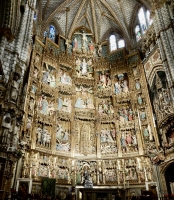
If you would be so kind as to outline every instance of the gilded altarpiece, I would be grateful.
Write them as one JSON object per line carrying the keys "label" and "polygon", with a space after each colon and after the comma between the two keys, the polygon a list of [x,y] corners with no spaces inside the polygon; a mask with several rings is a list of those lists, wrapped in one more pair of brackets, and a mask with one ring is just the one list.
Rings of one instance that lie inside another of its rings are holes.
{"label": "gilded altarpiece", "polygon": [[124,53],[115,52],[116,57],[123,56],[119,61],[114,60],[110,61],[97,52],[99,52],[97,45],[94,44],[94,39],[91,33],[78,30],[72,37],[72,57],[65,52],[61,53],[58,45],[47,39],[44,46],[37,37],[35,41],[35,48],[32,55],[30,69],[27,94],[27,99],[25,103],[25,121],[23,130],[25,135],[30,138],[31,142],[30,151],[26,152],[24,164],[23,177],[33,177],[34,180],[39,181],[41,177],[45,177],[56,178],[57,184],[62,184],[83,185],[85,173],[89,173],[92,181],[94,185],[118,185],[124,188],[126,184],[139,185],[143,185],[147,181],[153,181],[152,170],[148,152],[153,153],[151,160],[153,160],[158,147],[154,143],[158,144],[156,133],[153,123],[146,82],[138,53],[125,57]]}

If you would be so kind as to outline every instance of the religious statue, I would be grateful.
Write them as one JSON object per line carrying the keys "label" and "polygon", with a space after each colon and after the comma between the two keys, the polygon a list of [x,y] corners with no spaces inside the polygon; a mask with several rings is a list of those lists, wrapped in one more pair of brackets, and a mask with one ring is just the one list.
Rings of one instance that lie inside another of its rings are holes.
{"label": "religious statue", "polygon": [[138,94],[138,99],[137,100],[139,105],[142,105],[143,101],[143,100],[140,94]]}
{"label": "religious statue", "polygon": [[114,90],[115,88],[114,92],[116,95],[122,93],[128,93],[129,91],[128,81],[127,74],[118,74],[116,77],[117,80],[114,84]]}
{"label": "religious statue", "polygon": [[149,131],[147,127],[144,127],[143,132],[143,134],[145,141],[149,141]]}
{"label": "religious statue", "polygon": [[88,67],[85,59],[84,58],[81,64],[81,74],[82,76],[86,76],[87,72],[87,67]]}
{"label": "religious statue", "polygon": [[75,107],[76,108],[86,108],[86,106],[84,100],[80,97],[76,100]]}
{"label": "religious statue", "polygon": [[49,116],[55,115],[54,114],[55,109],[54,106],[54,100],[50,100],[48,103],[48,111],[47,112]]}
{"label": "religious statue", "polygon": [[128,145],[132,144],[133,140],[131,132],[127,132],[129,133],[126,133],[126,142]]}
{"label": "religious statue", "polygon": [[29,109],[33,114],[35,102],[33,98],[31,98],[29,102]]}
{"label": "religious statue", "polygon": [[138,144],[137,141],[136,134],[132,134],[133,144],[133,145],[137,145]]}
{"label": "religious statue", "polygon": [[6,144],[10,144],[11,136],[12,129],[11,122],[11,117],[10,113],[6,113],[3,118],[2,121],[2,126],[3,128],[0,134],[1,139],[2,143]]}
{"label": "religious statue", "polygon": [[49,83],[50,87],[56,87],[56,85],[55,76],[52,74],[50,74],[50,85]]}
{"label": "religious statue", "polygon": [[76,36],[73,41],[73,51],[74,51],[78,50],[78,42]]}
{"label": "religious statue", "polygon": [[48,114],[48,104],[49,106],[47,99],[47,97],[43,95],[42,95],[39,100],[38,105],[40,113],[46,115]]}
{"label": "religious statue", "polygon": [[137,81],[139,80],[136,80],[135,87],[137,90],[140,90],[141,86],[139,82]]}
{"label": "religious statue", "polygon": [[138,72],[137,71],[137,67],[133,67],[132,69],[133,71],[133,75],[136,76],[137,76]]}
{"label": "religious statue", "polygon": [[90,54],[94,54],[93,53],[95,49],[95,47],[92,41],[90,41],[88,45]]}
{"label": "religious statue", "polygon": [[98,47],[98,51],[97,52],[99,57],[103,56],[102,55],[102,46],[100,42],[97,47]]}
{"label": "religious statue", "polygon": [[18,96],[19,87],[20,85],[20,76],[16,73],[15,73],[12,81],[10,95],[12,101],[16,101]]}
{"label": "religious statue", "polygon": [[44,127],[43,129],[39,128],[37,130],[37,142],[41,144],[41,146],[47,147],[50,148],[51,146],[51,136],[47,129],[47,128]]}
{"label": "religious statue", "polygon": [[91,109],[95,109],[92,98],[88,97],[90,98],[87,98],[86,103],[86,108]]}
{"label": "religious statue", "polygon": [[39,54],[36,54],[34,62],[34,64],[37,64],[35,65],[39,64],[40,58]]}
{"label": "religious statue", "polygon": [[14,146],[17,150],[18,146],[19,136],[19,132],[20,128],[19,130],[19,125],[17,122],[14,128],[13,141],[13,148]]}
{"label": "religious statue", "polygon": [[159,163],[160,161],[164,161],[165,159],[164,153],[162,149],[157,150],[155,147],[151,147],[153,148],[149,149],[148,154],[151,159],[152,163],[155,164]]}
{"label": "religious statue", "polygon": [[83,173],[84,179],[84,188],[93,188],[93,185],[92,180],[90,176],[89,170],[87,166],[85,166],[84,169],[84,175]]}
{"label": "religious statue", "polygon": [[37,137],[36,142],[37,144],[41,145],[42,140],[41,135],[42,137],[42,129],[39,127],[38,126],[36,133]]}
{"label": "religious statue", "polygon": [[70,76],[65,74],[67,73],[65,71],[62,76],[61,74],[60,81],[60,83],[70,85],[72,85],[72,80]]}
{"label": "religious statue", "polygon": [[121,88],[119,82],[115,82],[114,86],[115,88],[115,94],[119,94],[121,92]]}
{"label": "religious statue", "polygon": [[37,89],[35,85],[32,85],[31,88],[31,93],[34,94],[36,93]]}
{"label": "religious statue", "polygon": [[27,119],[26,126],[27,137],[31,136],[30,135],[30,132],[32,128],[32,120],[29,116]]}
{"label": "religious statue", "polygon": [[36,68],[34,68],[33,75],[33,76],[36,80],[38,77],[38,69]]}
{"label": "religious statue", "polygon": [[141,120],[145,120],[146,118],[146,114],[145,110],[142,110],[140,113],[140,118]]}
{"label": "religious statue", "polygon": [[71,43],[72,42],[68,39],[65,40],[66,49],[69,50],[71,46],[70,42]]}

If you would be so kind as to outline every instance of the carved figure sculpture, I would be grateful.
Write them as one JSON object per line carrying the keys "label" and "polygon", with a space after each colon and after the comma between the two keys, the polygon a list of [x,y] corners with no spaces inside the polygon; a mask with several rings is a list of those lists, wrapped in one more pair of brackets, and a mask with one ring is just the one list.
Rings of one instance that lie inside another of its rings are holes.
{"label": "carved figure sculpture", "polygon": [[137,90],[140,90],[141,86],[139,82],[138,81],[137,79],[135,85],[135,86]]}
{"label": "carved figure sculpture", "polygon": [[119,82],[117,82],[114,84],[115,90],[115,94],[119,94],[121,92],[120,89],[121,89],[120,86]]}
{"label": "carved figure sculpture", "polygon": [[78,48],[78,42],[76,36],[73,41],[73,51],[77,50]]}
{"label": "carved figure sculpture", "polygon": [[36,67],[33,72],[33,77],[37,79],[38,77],[38,69]]}
{"label": "carved figure sculpture", "polygon": [[18,74],[15,74],[12,82],[10,96],[12,101],[16,101],[18,96],[19,84],[20,86],[19,80],[20,78]]}
{"label": "carved figure sculpture", "polygon": [[84,188],[93,188],[93,185],[92,180],[90,176],[89,171],[87,168],[87,166],[85,166],[84,169]]}
{"label": "carved figure sculpture", "polygon": [[13,147],[17,148],[18,147],[19,135],[19,127],[18,126],[20,125],[16,124],[14,128],[13,142]]}
{"label": "carved figure sculpture", "polygon": [[142,106],[143,100],[140,94],[138,96],[138,103],[140,106],[141,104]]}
{"label": "carved figure sculpture", "polygon": [[147,127],[144,127],[143,132],[144,139],[147,141],[149,140],[149,131]]}
{"label": "carved figure sculpture", "polygon": [[46,98],[48,97],[45,96],[41,96],[38,104],[39,108],[39,110],[42,114],[47,115],[48,113],[48,102]]}

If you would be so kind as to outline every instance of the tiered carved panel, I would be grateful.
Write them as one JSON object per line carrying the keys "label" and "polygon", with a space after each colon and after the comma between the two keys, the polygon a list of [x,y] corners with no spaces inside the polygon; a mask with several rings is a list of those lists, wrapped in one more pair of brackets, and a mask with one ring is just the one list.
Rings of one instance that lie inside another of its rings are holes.
{"label": "tiered carved panel", "polygon": [[[145,86],[145,78],[139,60],[138,53],[126,58],[122,55],[124,60],[119,62],[109,61],[101,55],[97,57],[95,45],[92,44],[92,35],[80,31],[75,33],[72,39],[73,44],[72,53],[72,57],[65,53],[60,54],[58,45],[51,46],[49,39],[44,47],[45,51],[40,51],[44,49],[40,42],[36,42],[30,68],[27,102],[25,108],[26,121],[24,127],[27,137],[31,138],[31,148],[34,152],[25,160],[24,176],[34,177],[38,181],[42,176],[56,178],[58,183],[67,184],[79,184],[102,185],[119,185],[123,186],[127,183],[134,184],[138,184],[153,179],[148,177],[146,172],[151,168],[148,157],[143,167],[143,160],[149,146],[154,146],[154,136],[155,132],[148,102],[148,92]],[[32,156],[34,156],[36,161],[37,164],[32,165]],[[60,156],[63,163],[59,162]]]}

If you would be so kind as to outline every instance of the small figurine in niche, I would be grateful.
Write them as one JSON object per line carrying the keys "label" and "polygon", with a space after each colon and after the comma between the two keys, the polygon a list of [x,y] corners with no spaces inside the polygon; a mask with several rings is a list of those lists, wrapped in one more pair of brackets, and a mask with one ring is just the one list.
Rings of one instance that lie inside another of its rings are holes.
{"label": "small figurine in niche", "polygon": [[125,133],[122,133],[121,136],[120,140],[121,142],[121,146],[125,147],[127,145],[126,142],[125,137]]}
{"label": "small figurine in niche", "polygon": [[33,77],[37,79],[38,77],[38,69],[36,68],[34,68],[33,75]]}
{"label": "small figurine in niche", "polygon": [[47,115],[48,113],[48,102],[46,98],[48,97],[45,96],[41,96],[39,102],[38,103],[39,109],[42,114]]}
{"label": "small figurine in niche", "polygon": [[133,144],[136,145],[137,145],[137,139],[135,134],[132,134]]}
{"label": "small figurine in niche", "polygon": [[102,55],[102,46],[100,42],[98,45],[98,51],[97,51],[100,58]]}
{"label": "small figurine in niche", "polygon": [[144,139],[147,141],[149,140],[149,131],[147,127],[144,127],[143,132]]}
{"label": "small figurine in niche", "polygon": [[88,110],[89,109],[95,109],[92,99],[93,98],[88,97],[90,98],[87,98],[86,102]]}
{"label": "small figurine in niche", "polygon": [[70,42],[72,42],[68,39],[66,39],[65,43],[66,47],[67,51],[71,46]]}
{"label": "small figurine in niche", "polygon": [[35,64],[39,64],[40,58],[39,54],[36,54],[34,62]]}
{"label": "small figurine in niche", "polygon": [[80,97],[79,97],[76,102],[75,104],[75,108],[85,108],[86,107],[82,98]]}
{"label": "small figurine in niche", "polygon": [[87,67],[88,67],[85,59],[84,58],[81,64],[81,75],[84,76],[85,75],[86,77],[87,73]]}
{"label": "small figurine in niche", "polygon": [[129,121],[132,121],[133,119],[133,112],[131,108],[128,108],[128,117]]}
{"label": "small figurine in niche", "polygon": [[27,118],[26,128],[27,134],[29,134],[31,130],[32,126],[32,121],[30,117]]}
{"label": "small figurine in niche", "polygon": [[139,82],[138,81],[137,79],[135,85],[135,86],[137,90],[140,90],[141,86]]}
{"label": "small figurine in niche", "polygon": [[76,36],[73,41],[73,51],[77,50],[78,48],[78,42]]}
{"label": "small figurine in niche", "polygon": [[33,98],[30,98],[29,107],[29,109],[32,113],[34,110],[34,105],[35,103]]}
{"label": "small figurine in niche", "polygon": [[50,76],[50,85],[51,87],[55,87],[56,86],[55,77],[52,73]]}
{"label": "small figurine in niche", "polygon": [[62,97],[59,97],[58,100],[58,110],[61,110],[63,106],[63,102]]}
{"label": "small figurine in niche", "polygon": [[140,113],[140,118],[141,120],[145,120],[146,118],[146,113],[144,109],[142,109],[142,111]]}
{"label": "small figurine in niche", "polygon": [[133,67],[132,69],[133,71],[133,75],[136,76],[137,76],[138,72],[137,71],[137,67]]}
{"label": "small figurine in niche", "polygon": [[76,61],[76,71],[78,76],[82,75],[81,74],[81,60],[78,58]]}
{"label": "small figurine in niche", "polygon": [[71,85],[72,83],[71,77],[65,74],[67,73],[63,72],[65,73],[61,76],[60,81],[63,85],[64,84]]}
{"label": "small figurine in niche", "polygon": [[31,88],[31,93],[34,94],[36,93],[37,89],[35,85],[32,85]]}
{"label": "small figurine in niche", "polygon": [[106,86],[106,74],[105,76],[104,72],[101,72],[99,76],[100,81],[102,84],[102,88],[105,88]]}
{"label": "small figurine in niche", "polygon": [[11,90],[10,94],[11,100],[16,101],[18,96],[18,92],[20,84],[20,78],[19,74],[15,73],[14,72],[13,82],[12,80]]}
{"label": "small figurine in niche", "polygon": [[142,105],[143,101],[143,100],[140,94],[138,94],[138,104],[141,105]]}
{"label": "small figurine in niche", "polygon": [[39,127],[38,126],[36,133],[37,137],[36,142],[37,144],[41,145],[42,135],[42,129]]}
{"label": "small figurine in niche", "polygon": [[15,127],[14,128],[13,142],[13,145],[16,149],[18,146],[19,136],[19,132],[20,128],[19,127],[19,123],[16,123]]}
{"label": "small figurine in niche", "polygon": [[126,142],[128,145],[132,144],[132,136],[131,132],[127,132],[129,133],[126,133]]}
{"label": "small figurine in niche", "polygon": [[50,100],[52,101],[49,101],[48,108],[48,113],[51,117],[54,113],[54,109],[55,111],[54,106],[54,100]]}
{"label": "small figurine in niche", "polygon": [[110,80],[109,75],[106,79],[107,81],[107,85],[105,86],[110,87],[111,85],[111,78]]}
{"label": "small figurine in niche", "polygon": [[92,41],[90,41],[89,45],[88,43],[89,51],[92,55],[93,53],[95,48],[94,45]]}
{"label": "small figurine in niche", "polygon": [[129,91],[127,80],[124,80],[122,84],[123,90],[124,93],[130,92]]}
{"label": "small figurine in niche", "polygon": [[48,84],[49,81],[50,83],[50,75],[48,71],[43,71],[42,82],[46,84]]}
{"label": "small figurine in niche", "polygon": [[115,82],[114,86],[115,88],[115,94],[119,94],[120,92],[121,87],[120,86],[119,82]]}

